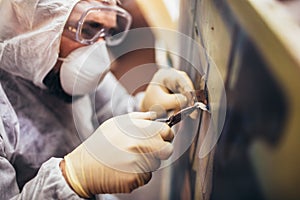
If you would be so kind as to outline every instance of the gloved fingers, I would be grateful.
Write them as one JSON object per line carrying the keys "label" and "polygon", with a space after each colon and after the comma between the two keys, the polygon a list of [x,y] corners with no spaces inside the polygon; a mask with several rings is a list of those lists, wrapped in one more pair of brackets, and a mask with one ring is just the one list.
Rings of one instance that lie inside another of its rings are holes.
{"label": "gloved fingers", "polygon": [[154,147],[150,145],[149,146],[145,145],[144,146],[140,146],[138,151],[143,152],[142,154],[144,157],[144,161],[140,167],[144,167],[141,169],[146,170],[153,171],[159,168],[160,164],[160,160],[165,160],[169,158],[173,152],[174,148],[172,144],[168,142],[163,142],[159,144],[152,144],[157,146],[154,146]]}
{"label": "gloved fingers", "polygon": [[83,197],[87,197],[91,194],[106,193],[112,193],[129,192],[147,183],[151,178],[151,172],[159,168],[162,159],[167,159],[173,153],[173,146],[168,141],[173,139],[174,135],[171,129],[165,123],[141,119],[142,118],[152,117],[150,113],[133,113],[131,117],[128,115],[118,116],[105,122],[82,144],[65,157],[67,178],[72,177],[70,185],[74,188],[77,193]]}
{"label": "gloved fingers", "polygon": [[171,155],[173,151],[173,145],[170,143],[163,140],[160,135],[159,135],[154,138],[149,139],[146,141],[138,141],[137,144],[132,146],[130,150],[133,153],[137,153],[146,157],[142,158],[147,162],[148,169],[152,170],[156,170],[155,166],[156,161],[152,159],[157,159],[161,160],[162,159],[166,159],[171,156]]}
{"label": "gloved fingers", "polygon": [[133,112],[128,114],[131,119],[142,119],[149,120],[153,120],[157,118],[157,116],[156,112],[150,111],[148,112]]}
{"label": "gloved fingers", "polygon": [[161,128],[159,133],[161,137],[164,141],[171,142],[174,138],[174,133],[170,127],[165,123],[161,122],[155,122],[157,123],[161,126],[163,127]]}
{"label": "gloved fingers", "polygon": [[141,177],[141,178],[144,182],[144,184],[146,184],[151,180],[152,176],[152,172],[144,172],[146,173],[141,173],[140,172],[139,177]]}
{"label": "gloved fingers", "polygon": [[181,94],[172,94],[167,91],[163,88],[159,86],[155,85],[152,85],[147,88],[145,97],[143,101],[142,108],[143,110],[147,110],[154,111],[159,116],[164,114],[169,110],[178,109],[178,110],[183,107],[188,103],[188,100],[185,95]]}
{"label": "gloved fingers", "polygon": [[135,189],[146,184],[150,181],[152,177],[152,173],[150,172],[144,172],[146,173],[129,174],[125,174],[124,179],[127,179],[123,182],[128,185],[128,189],[125,191],[123,192],[129,193],[133,191]]}
{"label": "gloved fingers", "polygon": [[[144,141],[157,135],[160,135],[163,140],[170,141],[174,138],[174,134],[170,127],[165,123],[154,121],[155,120],[135,119],[134,119],[128,116],[133,115],[131,116],[135,115],[135,117],[142,117],[147,115],[148,114],[144,115],[144,113],[131,113],[133,114],[124,115],[113,118],[114,119],[107,122],[113,122],[113,126],[112,127],[111,123],[106,123],[102,125],[102,128],[105,128],[107,124],[107,131],[112,130],[112,128],[118,129],[114,132],[119,132],[118,136],[114,133],[106,135],[107,138],[110,138],[114,136],[114,135],[119,138],[123,138],[123,140],[129,140],[140,139]],[[113,139],[111,139],[112,142],[116,142],[118,143],[122,141],[116,141],[117,138]]]}
{"label": "gloved fingers", "polygon": [[153,153],[141,153],[143,154],[138,155],[142,157],[138,163],[137,164],[138,169],[137,172],[152,172],[156,170],[160,167],[161,163],[161,160],[155,157]]}
{"label": "gloved fingers", "polygon": [[141,110],[146,111],[150,110],[156,112],[158,116],[165,114],[167,110],[178,110],[183,107],[186,106],[189,100],[188,96],[189,92],[194,90],[193,84],[185,72],[180,71],[173,69],[160,69],[154,76],[152,80],[146,90],[144,98],[141,104]]}
{"label": "gloved fingers", "polygon": [[[174,136],[174,134],[172,130],[166,123],[156,122],[157,125],[161,126],[161,128],[158,135],[155,137],[151,139],[149,143],[145,143],[146,149],[149,152],[153,152],[155,157],[155,158],[162,159],[164,160],[169,158],[173,152],[173,146],[170,142],[173,140]],[[149,144],[148,148],[147,149],[147,144]]]}
{"label": "gloved fingers", "polygon": [[167,110],[179,110],[188,104],[187,99],[184,95],[180,94],[173,94],[163,93],[162,95],[161,93],[161,98],[159,104]]}
{"label": "gloved fingers", "polygon": [[193,91],[195,90],[192,82],[190,78],[187,74],[186,72],[182,71],[176,70],[180,77],[180,78],[177,79],[179,87],[178,86],[178,91],[182,93],[185,92]]}
{"label": "gloved fingers", "polygon": [[185,72],[173,69],[160,69],[157,73],[155,77],[154,75],[153,81],[160,85],[165,87],[167,89],[172,93],[181,93],[195,90],[192,82],[188,75]]}
{"label": "gloved fingers", "polygon": [[[137,126],[139,131],[140,131],[140,136],[139,138],[145,139],[160,136],[159,139],[163,139],[162,140],[171,142],[172,141],[174,137],[174,133],[172,130],[166,123],[162,122],[153,121],[147,120],[141,120],[137,119],[133,121],[136,126]],[[137,136],[137,135],[138,134],[134,135]]]}
{"label": "gloved fingers", "polygon": [[158,158],[162,160],[166,160],[170,157],[174,150],[174,148],[172,144],[168,142],[165,142],[165,144],[159,151],[155,152],[155,156]]}
{"label": "gloved fingers", "polygon": [[141,173],[137,174],[135,179],[134,179],[129,182],[130,188],[131,192],[132,191],[137,188],[146,184],[150,181],[152,177],[152,173],[151,172],[147,172],[145,173]]}
{"label": "gloved fingers", "polygon": [[[150,181],[152,177],[152,173],[150,172],[140,173],[136,173],[122,172],[117,170],[113,170],[111,171],[107,171],[108,175],[103,174],[102,176],[104,176],[107,178],[104,185],[92,192],[93,194],[104,193],[129,193],[141,186],[145,185],[146,184]],[[113,179],[117,179],[114,182]]]}

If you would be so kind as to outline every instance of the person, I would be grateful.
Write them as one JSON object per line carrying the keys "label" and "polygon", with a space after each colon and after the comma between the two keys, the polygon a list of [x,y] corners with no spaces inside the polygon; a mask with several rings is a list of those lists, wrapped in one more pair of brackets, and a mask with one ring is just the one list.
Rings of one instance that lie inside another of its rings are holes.
{"label": "person", "polygon": [[[105,45],[116,45],[123,40],[130,25],[131,16],[113,1],[87,0],[70,0],[66,1],[56,0],[22,0],[18,1],[0,1],[0,10],[2,14],[0,32],[0,117],[0,178],[0,199],[67,199],[96,198],[95,194],[120,193],[127,193],[147,183],[151,178],[151,173],[159,168],[161,160],[167,159],[172,153],[173,149],[171,142],[175,135],[166,124],[153,120],[159,115],[148,110],[158,106],[168,110],[176,110],[186,105],[189,100],[182,94],[193,89],[192,83],[185,73],[170,69],[162,69],[157,71],[144,94],[133,97],[121,86],[109,71],[110,59]],[[116,88],[111,98],[112,88]],[[130,111],[147,111],[149,112],[129,112]],[[112,100],[119,103],[111,104]],[[94,123],[95,117],[99,122]]]}

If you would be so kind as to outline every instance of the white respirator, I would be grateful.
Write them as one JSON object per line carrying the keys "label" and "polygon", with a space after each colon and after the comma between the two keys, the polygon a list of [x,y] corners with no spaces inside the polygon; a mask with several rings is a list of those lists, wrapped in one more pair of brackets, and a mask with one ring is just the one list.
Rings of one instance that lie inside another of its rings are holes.
{"label": "white respirator", "polygon": [[72,95],[82,95],[87,94],[91,92],[96,89],[101,81],[109,70],[110,60],[106,46],[105,41],[101,41],[103,42],[98,42],[91,45],[78,48],[73,51],[65,58],[58,58],[63,61],[60,71],[60,81],[63,89],[67,94]]}

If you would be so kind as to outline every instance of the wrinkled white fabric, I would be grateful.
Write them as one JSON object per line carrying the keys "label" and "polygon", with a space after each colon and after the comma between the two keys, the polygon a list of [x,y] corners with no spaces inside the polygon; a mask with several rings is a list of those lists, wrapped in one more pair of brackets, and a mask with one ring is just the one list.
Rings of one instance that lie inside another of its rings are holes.
{"label": "wrinkled white fabric", "polygon": [[[26,98],[21,99],[16,96],[27,86],[14,87],[14,82],[4,82],[5,78],[1,76],[1,82],[3,82],[9,95],[6,96],[0,84],[0,175],[1,179],[0,184],[0,199],[69,199],[72,195],[75,199],[79,199],[75,192],[71,190],[61,175],[61,172],[58,165],[59,160],[48,162],[47,167],[42,169],[35,175],[41,165],[52,156],[61,156],[70,151],[79,143],[79,139],[74,136],[72,126],[68,126],[68,129],[50,127],[44,126],[51,121],[53,126],[59,126],[59,123],[55,123],[53,115],[43,116],[45,111],[42,104],[36,105],[38,99],[34,100],[33,96],[28,94]],[[33,112],[32,106],[22,106],[24,101],[32,101],[39,112]],[[41,119],[34,122],[29,120],[30,116],[34,116]],[[16,107],[20,108],[15,112],[8,99],[13,99],[12,104]],[[43,118],[48,117],[48,122]],[[13,87],[10,91],[8,86]],[[25,185],[30,179],[33,180]]]}
{"label": "wrinkled white fabric", "polygon": [[60,79],[62,87],[67,94],[71,95],[83,95],[95,91],[100,82],[103,77],[108,72],[110,64],[110,60],[106,46],[105,40],[91,45],[81,47],[74,50],[65,58],[60,58],[63,62],[60,71]]}
{"label": "wrinkled white fabric", "polygon": [[15,75],[20,76],[28,80],[33,81],[34,84],[44,89],[43,79],[54,66],[58,57],[61,36],[65,24],[74,6],[79,0],[69,0],[65,1],[57,0],[20,0],[16,1],[10,0],[0,1],[0,11],[1,15],[0,22],[0,67],[5,70]]}
{"label": "wrinkled white fabric", "polygon": [[[21,78],[12,75],[0,69],[0,116],[3,120],[4,129],[0,127],[0,199],[27,199],[68,199],[75,194],[59,174],[57,158],[51,161],[46,161],[52,157],[56,157],[61,158],[71,151],[85,139],[93,130],[91,119],[91,106],[88,102],[89,98],[82,98],[71,104],[66,103],[60,99],[35,86],[30,82]],[[111,196],[101,195],[100,199],[105,199],[112,198]],[[40,169],[41,165],[47,162],[49,167]],[[96,105],[98,109],[106,109],[106,104],[103,107]],[[119,112],[123,111],[127,109],[120,109]],[[22,187],[26,189],[21,191]],[[1,89],[2,84],[4,91]],[[30,180],[34,181],[28,182]]]}
{"label": "wrinkled white fabric", "polygon": [[[111,98],[112,93],[106,93],[111,90],[111,85],[115,85],[117,80],[113,78],[103,80],[95,95],[94,110],[92,110],[91,98],[82,98],[71,104],[66,103],[60,99],[37,87],[28,81],[10,74],[0,69],[0,82],[8,98],[7,99],[0,86],[0,112],[1,118],[5,119],[5,131],[1,131],[0,144],[0,199],[10,199],[13,195],[17,198],[22,197],[24,200],[29,193],[23,193],[18,188],[27,187],[26,192],[31,191],[38,195],[38,193],[46,193],[53,195],[53,199],[57,199],[57,190],[52,190],[56,187],[61,187],[56,184],[66,184],[63,179],[57,179],[51,175],[56,175],[50,170],[43,170],[36,175],[39,170],[40,166],[52,157],[57,157],[61,158],[71,151],[93,132],[92,115],[94,115],[95,125],[96,127],[108,118],[113,116],[111,108]],[[114,113],[116,115],[122,114],[127,112],[128,100],[130,96],[120,84],[117,91],[123,91],[122,94],[118,92],[113,94],[115,99],[125,100],[119,101],[117,109]],[[38,182],[47,181],[38,187],[34,184],[27,184],[30,179],[34,179]],[[68,196],[68,190],[61,190],[61,195]],[[99,198],[104,199],[113,197],[102,194]],[[54,185],[53,179],[57,180]]]}

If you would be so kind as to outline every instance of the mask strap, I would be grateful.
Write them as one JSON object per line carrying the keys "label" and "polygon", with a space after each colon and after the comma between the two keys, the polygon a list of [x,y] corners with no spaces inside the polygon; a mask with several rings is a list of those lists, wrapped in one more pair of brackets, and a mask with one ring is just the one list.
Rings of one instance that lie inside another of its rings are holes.
{"label": "mask strap", "polygon": [[100,78],[98,82],[98,85],[102,82],[106,75],[110,72],[110,68],[107,68],[107,69],[102,72],[104,73],[102,73]]}
{"label": "mask strap", "polygon": [[57,61],[58,60],[64,62],[68,59],[64,58],[58,57]]}

